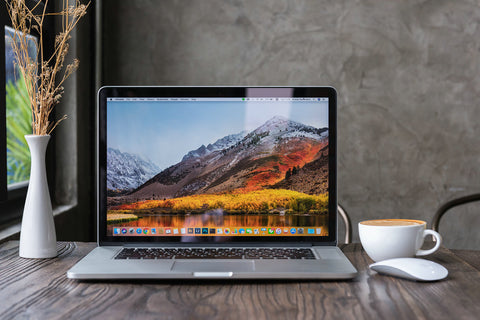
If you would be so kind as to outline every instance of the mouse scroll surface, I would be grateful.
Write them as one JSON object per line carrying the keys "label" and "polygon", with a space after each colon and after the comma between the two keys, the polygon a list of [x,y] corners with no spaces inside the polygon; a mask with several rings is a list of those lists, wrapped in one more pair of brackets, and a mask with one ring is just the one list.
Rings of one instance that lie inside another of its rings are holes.
{"label": "mouse scroll surface", "polygon": [[371,269],[379,273],[417,281],[435,281],[443,279],[448,276],[448,270],[439,264],[429,260],[414,258],[398,258],[378,262],[370,265]]}

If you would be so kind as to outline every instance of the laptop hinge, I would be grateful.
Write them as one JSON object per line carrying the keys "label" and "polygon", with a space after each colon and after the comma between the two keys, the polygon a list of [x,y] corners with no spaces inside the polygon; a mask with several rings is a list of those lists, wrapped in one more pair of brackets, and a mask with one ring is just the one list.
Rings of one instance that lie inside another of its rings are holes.
{"label": "laptop hinge", "polygon": [[311,243],[301,243],[295,242],[297,243],[133,243],[123,244],[123,247],[131,248],[132,247],[258,247],[310,247],[314,245]]}

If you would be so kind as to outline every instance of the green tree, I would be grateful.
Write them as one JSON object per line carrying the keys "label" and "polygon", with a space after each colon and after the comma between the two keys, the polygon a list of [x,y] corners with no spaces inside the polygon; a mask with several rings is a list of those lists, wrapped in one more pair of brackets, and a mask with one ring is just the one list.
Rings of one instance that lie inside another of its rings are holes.
{"label": "green tree", "polygon": [[286,173],[285,178],[286,180],[290,178],[292,174],[292,172],[290,168],[289,168]]}
{"label": "green tree", "polygon": [[297,173],[297,167],[294,166],[291,173],[292,173],[292,175],[298,174]]}
{"label": "green tree", "polygon": [[27,91],[23,79],[18,79],[15,84],[10,81],[6,84],[6,97],[7,139],[7,158],[8,184],[21,182],[29,179],[30,171],[30,152],[26,141],[23,135],[32,133],[31,121],[31,112],[27,96]]}

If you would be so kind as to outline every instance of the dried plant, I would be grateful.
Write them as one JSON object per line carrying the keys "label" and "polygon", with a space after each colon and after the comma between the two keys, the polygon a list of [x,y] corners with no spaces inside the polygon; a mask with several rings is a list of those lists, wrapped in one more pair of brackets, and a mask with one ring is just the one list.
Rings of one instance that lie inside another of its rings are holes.
{"label": "dried plant", "polygon": [[[16,62],[25,82],[32,115],[32,130],[34,135],[49,135],[62,120],[66,119],[66,115],[55,121],[50,122],[50,115],[54,107],[59,101],[64,91],[63,83],[79,67],[79,60],[75,59],[64,67],[65,59],[69,49],[68,41],[71,37],[71,33],[80,19],[86,14],[89,4],[82,4],[77,0],[73,6],[68,6],[68,0],[63,0],[61,12],[47,13],[48,0],[43,1],[43,9],[40,10],[41,0],[33,7],[28,7],[24,0],[6,0],[7,10],[10,16],[14,33],[12,41],[12,48],[16,58]],[[62,30],[55,38],[53,53],[49,57],[44,56],[44,27],[45,19],[49,16],[60,16],[62,20]],[[33,31],[38,32],[39,42],[35,42],[36,50],[36,55],[32,57],[28,49],[31,42],[29,36]]]}

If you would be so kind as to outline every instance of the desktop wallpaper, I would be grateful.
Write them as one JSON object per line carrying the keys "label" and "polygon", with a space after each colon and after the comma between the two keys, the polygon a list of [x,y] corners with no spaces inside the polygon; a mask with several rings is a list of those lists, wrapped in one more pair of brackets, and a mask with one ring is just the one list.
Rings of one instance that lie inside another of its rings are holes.
{"label": "desktop wallpaper", "polygon": [[107,101],[107,235],[132,236],[303,236],[328,236],[328,102],[320,101]]}

